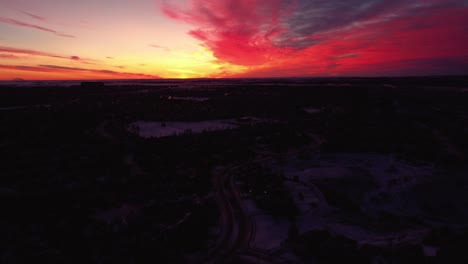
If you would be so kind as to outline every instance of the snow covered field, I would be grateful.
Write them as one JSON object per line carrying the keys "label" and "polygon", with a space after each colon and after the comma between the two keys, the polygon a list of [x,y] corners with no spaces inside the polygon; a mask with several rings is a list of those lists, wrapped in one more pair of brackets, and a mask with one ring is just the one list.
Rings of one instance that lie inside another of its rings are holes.
{"label": "snow covered field", "polygon": [[132,123],[127,127],[128,131],[136,134],[144,138],[157,138],[180,135],[186,133],[201,133],[207,131],[219,131],[233,129],[243,126],[251,126],[263,123],[275,122],[277,121],[263,119],[251,116],[247,116],[238,118],[214,120],[210,120],[190,122],[181,122],[175,121],[171,122],[145,121],[137,121]]}
{"label": "snow covered field", "polygon": [[[376,154],[340,153],[336,154],[318,155],[309,160],[292,159],[285,163],[275,164],[269,164],[274,171],[281,172],[286,176],[286,184],[296,205],[301,213],[295,220],[300,233],[321,229],[353,239],[361,243],[372,244],[379,244],[417,241],[426,234],[427,229],[423,226],[414,226],[410,229],[405,228],[388,233],[378,227],[378,223],[372,226],[354,224],[352,219],[356,217],[366,219],[382,213],[388,213],[399,216],[420,216],[417,206],[404,200],[402,193],[410,190],[414,186],[431,178],[434,172],[432,167],[428,165],[415,165],[402,161],[390,156]],[[272,250],[280,245],[287,239],[290,223],[288,219],[277,219],[256,208],[252,200],[246,197],[244,204],[253,216],[256,228],[256,233],[252,246],[265,250]],[[330,193],[320,188],[319,183],[323,180],[333,190],[335,185],[340,196],[343,191],[355,202],[360,209],[350,215],[348,211],[328,201]],[[341,180],[347,181],[342,185]],[[384,201],[378,198],[385,197]],[[354,199],[354,195],[360,197]]]}
{"label": "snow covered field", "polygon": [[201,133],[205,131],[217,131],[237,128],[240,125],[233,119],[226,119],[224,120],[216,120],[193,122],[153,122],[139,121],[132,123],[129,127],[129,131],[133,132],[144,138],[157,138],[178,135],[185,133]]}

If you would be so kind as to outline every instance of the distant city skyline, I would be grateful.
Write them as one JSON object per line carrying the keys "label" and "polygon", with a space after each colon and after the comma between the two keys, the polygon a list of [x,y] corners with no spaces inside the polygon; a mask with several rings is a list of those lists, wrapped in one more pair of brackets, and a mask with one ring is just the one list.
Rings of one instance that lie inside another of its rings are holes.
{"label": "distant city skyline", "polygon": [[378,76],[456,75],[468,74],[468,0],[417,0],[413,1],[393,0],[156,0],[40,0],[0,0],[0,80],[12,80],[18,78],[30,80],[128,79],[163,78],[225,78],[248,77]]}

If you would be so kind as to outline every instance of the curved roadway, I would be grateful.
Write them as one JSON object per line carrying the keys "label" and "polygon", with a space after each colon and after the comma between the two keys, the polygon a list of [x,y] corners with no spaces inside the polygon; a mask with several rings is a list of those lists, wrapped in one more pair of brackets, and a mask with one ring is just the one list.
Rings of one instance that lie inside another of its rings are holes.
{"label": "curved roadway", "polygon": [[216,199],[220,212],[220,221],[221,233],[216,245],[209,253],[208,257],[201,262],[204,263],[232,263],[236,257],[245,256],[255,260],[255,263],[284,263],[276,258],[274,258],[256,250],[249,248],[249,244],[254,234],[254,225],[250,216],[245,211],[242,202],[241,195],[234,182],[234,176],[229,172],[237,167],[232,167],[221,171],[216,171],[213,175],[212,180],[216,193]]}

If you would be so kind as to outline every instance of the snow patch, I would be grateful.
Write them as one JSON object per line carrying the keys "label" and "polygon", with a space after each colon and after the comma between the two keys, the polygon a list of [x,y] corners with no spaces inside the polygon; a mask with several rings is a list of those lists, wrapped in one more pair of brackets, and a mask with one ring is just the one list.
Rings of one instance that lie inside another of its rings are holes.
{"label": "snow patch", "polygon": [[137,134],[141,137],[146,138],[157,138],[178,135],[186,133],[201,133],[205,131],[216,131],[232,129],[237,128],[239,125],[232,119],[228,119],[224,120],[217,120],[194,122],[155,122],[137,121],[129,125],[129,131]]}

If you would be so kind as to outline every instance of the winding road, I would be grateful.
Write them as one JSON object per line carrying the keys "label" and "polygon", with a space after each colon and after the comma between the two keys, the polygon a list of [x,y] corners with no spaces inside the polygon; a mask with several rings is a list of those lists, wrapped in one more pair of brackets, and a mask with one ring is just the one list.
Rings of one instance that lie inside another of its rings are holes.
{"label": "winding road", "polygon": [[228,173],[230,169],[225,169],[221,170],[216,170],[213,175],[212,178],[213,185],[216,191],[216,199],[220,212],[220,221],[221,233],[216,245],[209,254],[208,260],[203,261],[203,263],[225,263],[232,259],[236,254],[248,248],[248,246],[252,232],[252,223],[250,217],[245,212],[242,206],[239,193],[234,183],[232,176]]}
{"label": "winding road", "polygon": [[229,172],[237,167],[226,168],[228,169],[216,170],[213,174],[212,179],[213,185],[216,191],[216,199],[220,212],[220,221],[221,233],[215,247],[209,253],[208,257],[201,262],[204,263],[233,263],[237,257],[243,257],[246,259],[254,259],[253,263],[286,263],[279,259],[267,255],[249,247],[250,242],[254,235],[255,231],[255,227],[250,215],[244,209],[241,196],[234,181],[234,176]]}

